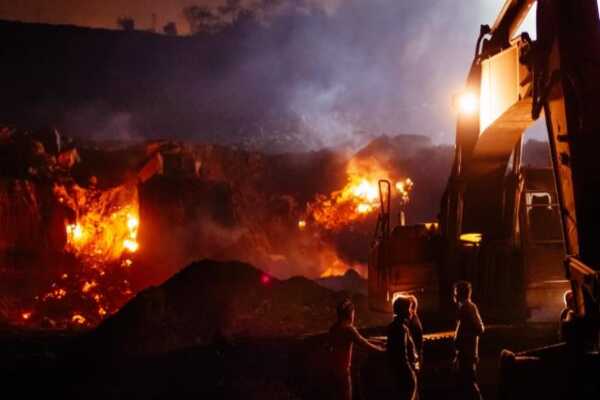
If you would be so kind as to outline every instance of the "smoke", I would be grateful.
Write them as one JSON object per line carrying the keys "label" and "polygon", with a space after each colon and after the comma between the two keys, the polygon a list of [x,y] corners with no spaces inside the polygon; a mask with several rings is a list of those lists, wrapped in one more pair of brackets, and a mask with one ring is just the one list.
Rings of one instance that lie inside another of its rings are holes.
{"label": "smoke", "polygon": [[389,171],[390,176],[409,177],[416,183],[406,212],[409,224],[435,220],[453,156],[453,147],[434,145],[426,136],[403,135],[395,137],[378,137],[355,154],[328,151],[274,155],[243,152],[224,147],[199,146],[197,150],[203,161],[200,179],[174,175],[154,178],[140,189],[140,257],[140,272],[146,280],[141,286],[158,283],[195,259],[238,260],[248,262],[281,279],[300,274],[312,278],[327,274],[342,274],[350,267],[365,273],[369,249],[377,217],[376,212],[367,217],[352,222],[338,229],[330,229],[309,219],[306,227],[300,228],[297,221],[307,218],[307,205],[319,195],[328,195],[343,188],[347,182],[347,166],[350,160],[378,163]]}
{"label": "smoke", "polygon": [[[232,143],[267,151],[311,150],[342,146],[356,150],[374,136],[411,132],[428,135],[434,143],[443,144],[454,141],[454,118],[450,105],[452,94],[460,90],[473,52],[479,24],[490,21],[499,5],[490,0],[475,3],[465,0],[430,0],[407,2],[393,0],[295,1],[242,1],[242,7],[275,11],[258,19],[240,18],[217,33],[190,38],[170,38],[138,32],[97,33],[53,28],[3,26],[3,37],[22,37],[23,47],[6,44],[6,58],[11,60],[10,70],[0,78],[12,102],[0,112],[0,118],[10,122],[18,115],[25,121],[30,116],[21,111],[41,104],[65,104],[52,115],[44,115],[44,122],[80,126],[71,122],[82,102],[106,105],[107,109],[118,111],[114,129],[129,131],[149,137],[191,138],[218,143]],[[37,62],[24,48],[39,49],[39,58],[56,60],[42,70],[34,68]],[[68,88],[53,82],[65,71],[70,71]],[[22,85],[17,87],[6,79],[27,75]],[[102,136],[110,135],[111,122],[97,132]],[[90,135],[84,126],[75,134]]]}
{"label": "smoke", "polygon": [[[301,135],[308,148],[349,146],[355,151],[375,135],[414,132],[426,134],[436,143],[451,143],[454,138],[454,118],[450,105],[451,95],[461,89],[472,54],[479,24],[490,20],[499,5],[495,2],[441,1],[401,2],[393,0],[378,0],[372,1],[346,0],[342,1],[298,1],[278,2],[281,11],[271,18],[268,25],[244,37],[244,45],[254,49],[259,41],[262,50],[250,52],[242,61],[249,77],[260,77],[262,70],[271,69],[273,79],[262,83],[274,85],[272,108],[298,122],[296,134]],[[295,7],[299,4],[309,8],[310,14],[300,14]],[[244,87],[245,79],[236,79],[238,90]]]}
{"label": "smoke", "polygon": [[91,137],[97,140],[108,140],[128,142],[133,141],[142,140],[144,137],[137,129],[134,119],[134,115],[128,112],[111,110],[106,104],[97,103],[83,105],[75,108],[64,114],[61,124],[64,128],[65,133],[76,132],[80,133],[85,132],[85,137]]}

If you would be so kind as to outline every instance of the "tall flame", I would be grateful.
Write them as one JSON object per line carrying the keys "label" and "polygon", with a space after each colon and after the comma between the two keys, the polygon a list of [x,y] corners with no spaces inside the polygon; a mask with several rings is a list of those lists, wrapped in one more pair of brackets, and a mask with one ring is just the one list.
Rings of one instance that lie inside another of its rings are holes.
{"label": "tall flame", "polygon": [[58,187],[54,190],[60,194],[62,199],[68,199],[70,204],[77,205],[77,215],[75,223],[66,224],[67,243],[65,249],[90,263],[103,263],[110,262],[120,259],[124,253],[135,253],[139,247],[137,240],[139,221],[139,213],[137,197],[137,189],[133,186],[121,186],[105,191],[87,190],[79,187],[73,188],[70,193],[63,187]]}
{"label": "tall flame", "polygon": [[44,294],[37,296],[34,310],[22,310],[21,320],[28,323],[43,323],[53,327],[79,326],[84,327],[95,325],[103,318],[119,309],[132,295],[129,282],[126,278],[127,269],[132,265],[132,254],[140,249],[137,240],[140,223],[137,186],[133,184],[120,186],[108,190],[88,189],[75,185],[66,186],[57,184],[53,189],[59,203],[70,209],[74,218],[65,223],[66,240],[65,251],[72,254],[81,264],[83,268],[69,273],[62,273],[50,286]]}
{"label": "tall flame", "polygon": [[[353,159],[347,164],[347,183],[342,189],[335,191],[328,195],[319,194],[314,201],[308,204],[307,215],[320,226],[332,230],[339,229],[372,213],[380,208],[379,181],[383,179],[388,180],[394,180],[390,173],[374,159],[363,160]],[[398,181],[395,185],[396,191],[391,194],[400,197],[403,203],[408,202],[409,194],[412,184],[410,178]]]}

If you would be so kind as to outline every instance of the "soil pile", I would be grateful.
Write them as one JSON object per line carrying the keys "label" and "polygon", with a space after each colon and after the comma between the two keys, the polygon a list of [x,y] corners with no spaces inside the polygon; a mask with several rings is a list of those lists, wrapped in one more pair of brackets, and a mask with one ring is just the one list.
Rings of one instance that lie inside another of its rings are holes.
{"label": "soil pile", "polygon": [[[278,280],[247,264],[239,262],[216,262],[209,259],[193,263],[176,274],[160,286],[149,288],[141,292],[117,313],[109,318],[92,333],[90,339],[95,342],[93,347],[120,354],[148,354],[165,352],[184,347],[213,344],[235,339],[252,338],[289,337],[327,330],[335,318],[335,306],[349,294],[342,292],[334,292],[305,278],[297,277],[286,280]],[[388,316],[368,313],[366,298],[356,294],[353,299],[357,307],[357,324],[383,324]]]}

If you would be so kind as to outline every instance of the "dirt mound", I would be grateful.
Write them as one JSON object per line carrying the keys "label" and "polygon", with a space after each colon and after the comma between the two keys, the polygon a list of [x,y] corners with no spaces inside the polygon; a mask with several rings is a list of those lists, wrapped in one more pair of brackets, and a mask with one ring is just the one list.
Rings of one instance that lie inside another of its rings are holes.
{"label": "dirt mound", "polygon": [[[296,277],[284,281],[278,280],[247,264],[239,262],[220,262],[205,260],[193,263],[176,274],[160,286],[149,288],[141,292],[118,312],[103,323],[91,335],[92,347],[112,354],[145,354],[165,352],[184,347],[210,344],[229,339],[292,336],[325,331],[335,318],[335,305],[348,294],[341,292],[333,292],[306,278]],[[366,308],[366,298],[362,296],[353,296],[358,310],[359,324],[383,322],[383,316],[369,314]]]}
{"label": "dirt mound", "polygon": [[317,279],[316,282],[320,285],[334,291],[343,291],[367,295],[368,288],[367,287],[367,280],[361,277],[361,276],[355,269],[348,269],[344,275],[336,275]]}

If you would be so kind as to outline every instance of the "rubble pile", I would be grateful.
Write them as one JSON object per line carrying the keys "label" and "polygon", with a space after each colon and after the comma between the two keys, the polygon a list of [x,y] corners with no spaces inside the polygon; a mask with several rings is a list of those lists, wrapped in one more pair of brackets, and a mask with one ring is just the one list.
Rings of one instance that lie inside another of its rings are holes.
{"label": "rubble pile", "polygon": [[357,305],[358,325],[384,323],[389,316],[369,313],[365,296],[332,291],[318,285],[313,281],[301,277],[279,280],[248,264],[237,262],[220,262],[205,260],[189,265],[160,286],[148,288],[141,292],[118,312],[103,322],[89,339],[93,342],[87,345],[107,353],[122,354],[142,354],[166,352],[185,347],[218,343],[223,340],[233,340],[247,338],[267,338],[295,336],[326,331],[335,319],[335,307],[344,297],[351,296]]}

